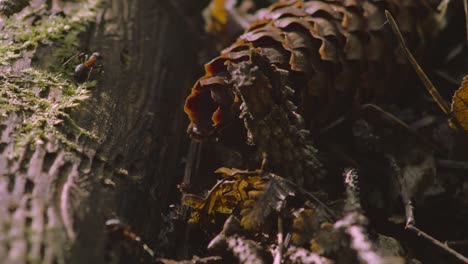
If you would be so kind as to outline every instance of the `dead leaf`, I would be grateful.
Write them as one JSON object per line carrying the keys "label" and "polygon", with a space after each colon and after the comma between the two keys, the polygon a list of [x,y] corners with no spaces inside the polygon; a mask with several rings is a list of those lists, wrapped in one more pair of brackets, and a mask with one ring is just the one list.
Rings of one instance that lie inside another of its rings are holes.
{"label": "dead leaf", "polygon": [[[468,131],[468,75],[466,76],[465,76],[462,82],[461,86],[455,93],[453,97],[451,108],[454,118],[456,118],[460,124],[462,128],[466,131]],[[454,127],[454,123],[450,122],[451,127]]]}
{"label": "dead leaf", "polygon": [[[217,213],[226,214],[231,214],[237,206],[240,201],[241,197],[238,190],[234,188],[235,181],[221,181],[216,184],[205,198],[196,195],[190,194],[185,194],[182,198],[182,203],[187,206],[194,208],[200,215],[203,211],[203,216],[208,216],[209,218]],[[196,218],[199,218],[198,214]]]}
{"label": "dead leaf", "polygon": [[318,255],[336,250],[340,239],[338,231],[334,229],[332,224],[325,221],[323,214],[320,210],[316,210],[309,208],[301,208],[294,212],[295,218],[293,222],[293,232],[292,239],[293,245],[305,247],[310,244],[310,250]]}
{"label": "dead leaf", "polygon": [[[182,199],[182,203],[193,208],[200,214],[210,217],[217,213],[226,214],[232,214],[236,208],[241,208],[241,223],[244,228],[252,230],[261,226],[269,215],[274,211],[280,212],[284,207],[287,197],[295,195],[295,185],[281,177],[270,173],[262,175],[261,170],[251,171],[244,171],[236,169],[220,168],[215,172],[223,174],[224,179],[220,181],[213,187],[205,198],[196,195],[188,194],[184,195]],[[196,218],[198,222],[198,214]]]}
{"label": "dead leaf", "polygon": [[[287,198],[291,196],[295,196],[295,188],[292,184],[281,177],[273,174],[268,174],[267,177],[263,177],[260,181],[252,182],[254,184],[258,184],[258,187],[263,187],[263,188],[254,188],[248,192],[248,199],[244,202],[242,210],[240,214],[242,215],[241,224],[245,229],[251,230],[256,229],[261,226],[269,215],[274,211],[279,212],[284,208]],[[264,188],[262,185],[265,183]]]}
{"label": "dead leaf", "polygon": [[315,217],[313,209],[306,209],[302,208],[294,212],[295,218],[293,221],[293,229],[292,240],[293,244],[299,246],[303,246],[307,244],[313,237],[315,233],[319,226],[317,217]]}
{"label": "dead leaf", "polygon": [[189,206],[196,209],[201,209],[203,208],[205,204],[205,200],[201,197],[196,195],[190,194],[185,194],[182,198],[182,203],[187,206]]}
{"label": "dead leaf", "polygon": [[224,179],[220,181],[211,189],[205,198],[191,194],[185,194],[182,198],[182,203],[187,206],[194,208],[197,212],[195,219],[198,223],[199,218],[204,216],[210,219],[217,213],[224,214],[232,214],[235,209],[239,207],[241,201],[247,200],[251,194],[248,190],[260,189],[264,188],[265,184],[261,183],[262,177],[258,175],[259,171],[245,171],[236,169],[220,168],[215,173],[222,173]]}

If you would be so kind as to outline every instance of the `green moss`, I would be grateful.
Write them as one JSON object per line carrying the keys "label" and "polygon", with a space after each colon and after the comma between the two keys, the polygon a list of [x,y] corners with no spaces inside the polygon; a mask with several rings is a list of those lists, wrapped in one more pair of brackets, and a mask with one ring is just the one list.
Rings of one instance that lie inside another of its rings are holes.
{"label": "green moss", "polygon": [[[53,138],[72,150],[80,151],[76,142],[81,135],[95,140],[94,135],[80,127],[70,116],[70,110],[77,107],[84,100],[88,99],[90,87],[96,86],[96,82],[87,82],[78,86],[63,72],[71,69],[64,69],[61,62],[72,54],[76,53],[78,42],[77,36],[88,29],[89,25],[95,21],[97,8],[101,1],[97,0],[82,1],[74,11],[70,11],[66,16],[48,16],[46,9],[42,8],[24,16],[20,22],[17,17],[12,17],[6,20],[5,25],[0,35],[0,65],[9,67],[14,61],[23,58],[24,52],[34,50],[41,44],[55,46],[54,54],[50,55],[56,66],[46,70],[31,68],[17,72],[4,71],[0,72],[0,118],[6,118],[15,114],[22,120],[13,131],[12,136],[15,142],[13,156],[18,155],[18,150],[22,149],[27,146],[31,147],[41,141],[46,142]],[[29,23],[34,16],[36,20],[33,24]]]}
{"label": "green moss", "polygon": [[[1,92],[0,108],[10,115],[14,113],[22,119],[22,123],[15,130],[13,137],[16,143],[15,146],[21,148],[32,142],[39,140],[47,141],[50,135],[73,149],[77,149],[76,144],[67,138],[64,134],[71,134],[77,137],[83,135],[89,138],[96,138],[89,132],[84,130],[75,123],[67,112],[68,109],[75,107],[88,98],[90,89],[96,83],[90,82],[78,86],[71,82],[60,74],[55,74],[34,69],[23,70],[19,75],[7,75],[0,80]],[[46,90],[49,92],[41,95],[41,92]]]}
{"label": "green moss", "polygon": [[[56,53],[56,57],[65,58],[76,51],[78,44],[77,36],[80,32],[84,32],[90,24],[95,21],[97,8],[100,3],[98,0],[93,1],[91,0],[81,4],[73,11],[69,12],[66,16],[58,15],[50,16],[44,6],[23,17],[18,22],[18,17],[11,17],[7,19],[0,35],[0,65],[7,66],[13,61],[21,57],[21,53],[27,50],[35,49],[40,44],[54,44],[57,48]],[[31,25],[30,19],[37,16],[40,18]]]}

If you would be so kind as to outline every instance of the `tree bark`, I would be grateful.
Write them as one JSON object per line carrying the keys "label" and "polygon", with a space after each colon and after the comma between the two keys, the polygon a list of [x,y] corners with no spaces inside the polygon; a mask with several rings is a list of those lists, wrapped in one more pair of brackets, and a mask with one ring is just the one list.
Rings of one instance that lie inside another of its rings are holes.
{"label": "tree bark", "polygon": [[[155,243],[162,226],[161,218],[169,203],[176,196],[172,190],[183,174],[182,160],[187,144],[185,133],[187,122],[181,109],[196,75],[198,51],[202,48],[197,23],[188,23],[180,14],[198,14],[202,3],[186,3],[181,10],[170,1],[89,0],[85,1],[34,0],[17,13],[2,19],[4,51],[0,53],[3,64],[0,70],[2,95],[0,108],[0,263],[87,263],[119,262],[124,255],[116,253],[109,258],[105,220],[118,217],[149,243]],[[91,75],[98,79],[95,87],[75,86],[71,77],[76,61],[62,66],[65,60],[78,51],[100,52],[103,56],[104,73]]]}

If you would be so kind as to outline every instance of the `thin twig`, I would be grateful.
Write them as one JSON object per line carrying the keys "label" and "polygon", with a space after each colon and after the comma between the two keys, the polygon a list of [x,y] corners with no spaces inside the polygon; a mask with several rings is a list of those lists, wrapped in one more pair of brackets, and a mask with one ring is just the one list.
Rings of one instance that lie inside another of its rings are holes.
{"label": "thin twig", "polygon": [[408,229],[415,232],[418,236],[422,236],[423,237],[435,245],[438,246],[463,262],[468,264],[468,258],[464,256],[456,251],[452,249],[447,245],[434,238],[428,234],[424,232],[412,224],[409,224],[405,227]]}
{"label": "thin twig", "polygon": [[406,225],[406,226],[415,224],[414,209],[409,192],[402,175],[401,170],[393,156],[387,153],[386,157],[388,161],[394,172],[400,187],[400,193],[402,200],[403,203],[405,207]]}
{"label": "thin twig", "polygon": [[468,247],[468,240],[458,240],[456,241],[446,241],[445,244],[449,246],[458,247]]}
{"label": "thin twig", "polygon": [[426,116],[410,124],[408,124],[408,127],[413,131],[417,131],[422,128],[432,125],[437,122],[437,118],[435,116],[429,115],[430,116]]}
{"label": "thin twig", "polygon": [[461,126],[458,120],[451,114],[449,105],[442,97],[428,77],[424,72],[415,59],[409,50],[400,31],[396,22],[388,10],[384,11],[393,31],[396,36],[401,47],[404,53],[411,64],[427,90],[439,107],[445,114],[453,119],[455,124],[460,131],[462,131]]}
{"label": "thin twig", "polygon": [[452,76],[448,73],[442,70],[438,69],[432,71],[434,72],[434,73],[438,75],[438,76],[446,81],[452,85],[457,86],[461,85],[460,84],[460,80],[458,80],[454,77]]}
{"label": "thin twig", "polygon": [[[184,170],[184,174],[181,186],[183,186],[183,188],[186,188],[191,185],[192,178],[197,174],[201,157],[201,153],[202,143],[192,140],[189,147],[187,155],[186,162]],[[182,206],[182,210],[181,213],[184,219],[185,218],[186,218],[189,211],[189,208],[186,206]]]}
{"label": "thin twig", "polygon": [[278,215],[278,224],[277,222],[278,227],[277,240],[278,247],[276,251],[275,257],[273,263],[274,264],[280,264],[282,263],[284,247],[284,239],[283,220],[281,216],[282,215]]}
{"label": "thin twig", "polygon": [[330,208],[317,197],[312,193],[299,186],[295,183],[287,179],[282,179],[284,180],[290,184],[296,187],[300,194],[304,195],[315,201],[325,212],[329,214],[328,217],[330,218],[329,220],[335,221],[339,218],[338,217],[331,208]]}
{"label": "thin twig", "polygon": [[188,152],[186,165],[185,167],[183,181],[182,183],[186,185],[190,185],[192,177],[197,174],[201,157],[201,148],[202,150],[201,142],[198,142],[194,140],[192,140],[190,144]]}
{"label": "thin twig", "polygon": [[298,187],[298,189],[303,195],[307,196],[313,200],[327,212],[332,219],[329,219],[334,221],[338,219],[338,216],[335,214],[333,210],[329,208],[329,207],[313,194],[304,189],[300,187]]}
{"label": "thin twig", "polygon": [[290,231],[286,236],[283,243],[284,249],[288,248],[289,244],[291,240],[292,235],[291,235]]}
{"label": "thin twig", "polygon": [[466,22],[465,27],[466,25],[466,32],[467,44],[468,42],[468,0],[463,0],[464,6],[465,16]]}
{"label": "thin twig", "polygon": [[[200,162],[201,156],[202,143],[192,140],[189,147],[186,164],[184,172],[184,175],[182,183],[185,186],[190,186],[191,181],[193,176],[197,174]],[[188,242],[190,238],[190,227],[185,229],[184,239],[184,243],[182,247],[182,255],[187,258],[188,254]],[[183,205],[181,212],[183,219],[186,219],[190,211],[187,206]]]}
{"label": "thin twig", "polygon": [[385,13],[388,20],[390,24],[392,29],[398,40],[400,45],[409,61],[422,81],[428,91],[445,114],[448,114],[450,110],[448,105],[443,99],[427,76],[417,62],[409,50],[407,46],[396,22],[392,16],[389,11],[386,10]]}
{"label": "thin twig", "polygon": [[322,135],[326,133],[330,130],[335,128],[335,127],[339,125],[345,121],[346,121],[346,117],[344,116],[342,116],[331,122],[325,127],[319,130],[319,135]]}
{"label": "thin twig", "polygon": [[439,159],[437,161],[437,165],[441,167],[453,169],[466,170],[468,170],[468,162],[464,161],[447,160]]}

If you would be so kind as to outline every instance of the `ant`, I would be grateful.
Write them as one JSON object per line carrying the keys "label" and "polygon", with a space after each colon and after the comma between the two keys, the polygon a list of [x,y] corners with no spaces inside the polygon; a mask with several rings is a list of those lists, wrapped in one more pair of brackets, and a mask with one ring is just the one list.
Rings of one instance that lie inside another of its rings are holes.
{"label": "ant", "polygon": [[141,246],[146,253],[153,259],[155,255],[148,245],[141,240],[142,239],[131,230],[129,225],[122,223],[118,218],[112,218],[105,222],[106,229],[108,236],[111,240],[115,242],[120,241],[134,243]]}
{"label": "ant", "polygon": [[90,77],[93,70],[98,68],[100,69],[103,67],[102,64],[97,64],[97,62],[103,58],[101,54],[97,52],[94,52],[88,59],[88,56],[83,53],[78,54],[73,56],[64,63],[62,64],[64,65],[68,64],[70,61],[77,57],[82,58],[83,62],[75,67],[73,76],[75,80],[77,83],[81,83],[89,80]]}

